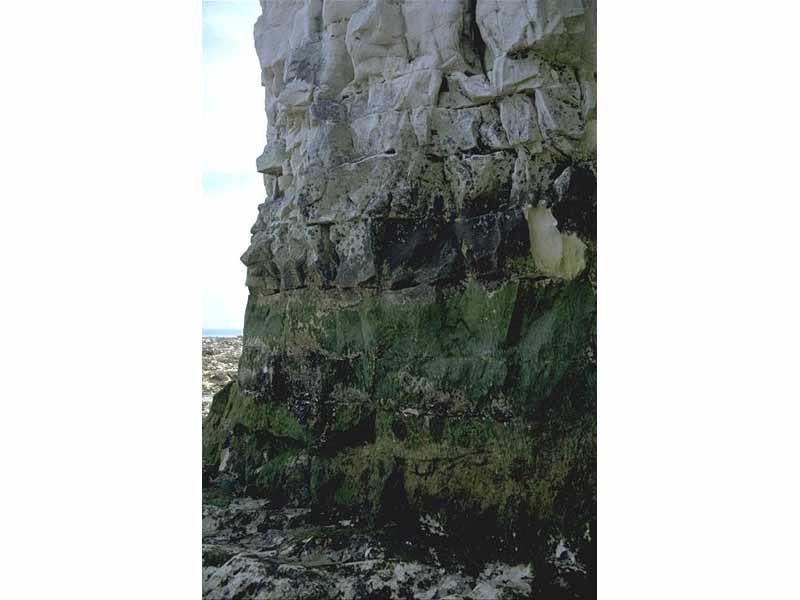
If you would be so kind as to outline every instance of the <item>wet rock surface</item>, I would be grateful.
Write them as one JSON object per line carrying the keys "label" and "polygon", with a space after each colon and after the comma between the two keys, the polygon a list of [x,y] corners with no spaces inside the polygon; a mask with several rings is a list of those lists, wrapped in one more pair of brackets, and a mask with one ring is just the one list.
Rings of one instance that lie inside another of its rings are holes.
{"label": "wet rock surface", "polygon": [[239,360],[242,349],[242,336],[235,337],[202,337],[202,405],[203,417],[208,414],[213,395],[220,391],[225,385],[236,378]]}
{"label": "wet rock surface", "polygon": [[254,600],[316,599],[321,600],[397,599],[502,600],[528,598],[572,598],[587,597],[585,569],[560,542],[551,556],[540,564],[487,561],[471,556],[453,540],[425,528],[391,524],[377,531],[352,520],[322,518],[306,508],[280,508],[263,499],[223,499],[219,495],[209,498],[203,509],[203,596],[209,599]]}

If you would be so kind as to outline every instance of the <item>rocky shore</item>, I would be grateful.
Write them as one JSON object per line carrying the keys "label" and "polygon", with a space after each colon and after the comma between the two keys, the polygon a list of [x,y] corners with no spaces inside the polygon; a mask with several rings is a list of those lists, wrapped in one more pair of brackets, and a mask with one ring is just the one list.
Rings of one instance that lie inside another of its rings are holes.
{"label": "rocky shore", "polygon": [[208,413],[213,396],[228,383],[236,378],[238,364],[242,349],[242,337],[202,337],[202,410],[204,418]]}
{"label": "rocky shore", "polygon": [[445,535],[434,519],[423,519],[414,525],[389,523],[377,531],[353,519],[322,518],[307,508],[275,507],[268,500],[252,498],[226,499],[217,494],[204,497],[203,516],[203,593],[205,599],[252,600],[401,600],[504,600],[528,598],[549,599],[591,597],[587,592],[586,569],[561,541],[555,542],[552,554],[538,564],[484,560]]}

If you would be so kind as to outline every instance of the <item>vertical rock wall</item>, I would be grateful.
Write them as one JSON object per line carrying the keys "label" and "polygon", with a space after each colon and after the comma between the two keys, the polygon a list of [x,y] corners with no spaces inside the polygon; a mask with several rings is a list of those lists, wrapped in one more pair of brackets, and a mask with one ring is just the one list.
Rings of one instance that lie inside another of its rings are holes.
{"label": "vertical rock wall", "polygon": [[254,32],[268,119],[267,144],[257,163],[267,189],[244,256],[249,292],[238,381],[218,394],[204,426],[204,460],[229,489],[356,515],[373,522],[434,518],[459,539],[495,540],[493,547],[519,551],[524,539],[531,549],[556,537],[567,539],[587,562],[595,534],[595,352],[596,132],[595,7],[588,0],[264,0]]}

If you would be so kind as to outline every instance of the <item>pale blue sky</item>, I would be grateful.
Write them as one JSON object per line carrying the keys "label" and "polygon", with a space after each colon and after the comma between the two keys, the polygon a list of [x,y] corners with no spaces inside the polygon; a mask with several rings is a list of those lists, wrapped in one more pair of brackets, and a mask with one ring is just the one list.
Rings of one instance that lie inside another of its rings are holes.
{"label": "pale blue sky", "polygon": [[238,259],[249,244],[249,230],[256,218],[257,207],[265,197],[261,176],[255,171],[255,160],[264,147],[266,126],[259,66],[253,43],[253,26],[260,12],[259,0],[203,0],[203,112],[202,135],[203,142],[202,259],[203,328],[242,328],[246,299],[245,268]]}

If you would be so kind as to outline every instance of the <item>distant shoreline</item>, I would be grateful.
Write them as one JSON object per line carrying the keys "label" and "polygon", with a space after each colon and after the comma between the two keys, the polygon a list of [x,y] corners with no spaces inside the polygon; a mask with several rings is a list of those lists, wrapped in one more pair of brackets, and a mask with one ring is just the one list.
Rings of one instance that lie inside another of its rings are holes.
{"label": "distant shoreline", "polygon": [[243,333],[241,329],[202,329],[202,337],[240,337]]}

